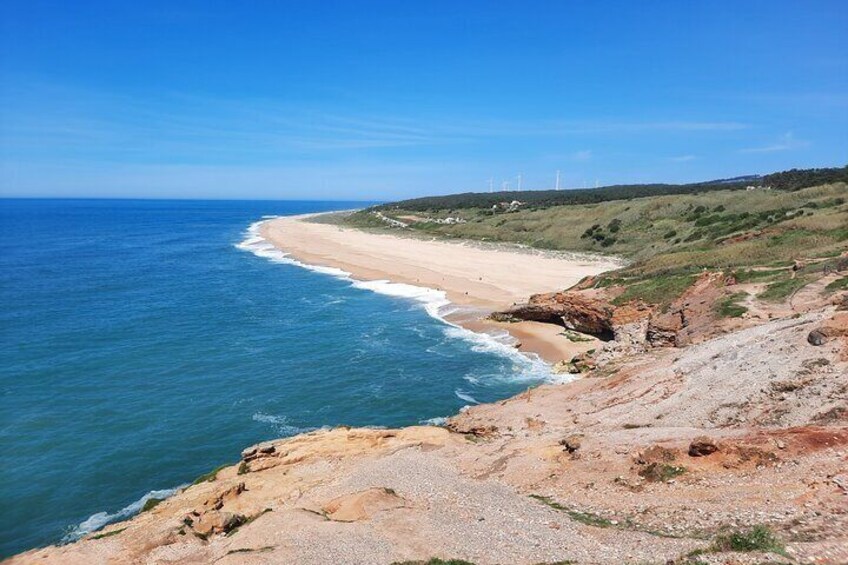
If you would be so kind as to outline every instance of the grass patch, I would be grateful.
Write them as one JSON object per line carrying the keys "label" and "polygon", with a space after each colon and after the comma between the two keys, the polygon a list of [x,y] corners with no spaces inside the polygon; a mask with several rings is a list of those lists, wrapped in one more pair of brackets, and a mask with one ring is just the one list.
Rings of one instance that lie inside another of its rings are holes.
{"label": "grass patch", "polygon": [[682,275],[659,275],[628,285],[624,292],[613,300],[614,304],[620,305],[633,300],[641,300],[650,304],[667,305],[677,298],[695,282],[695,275],[686,274]]}
{"label": "grass patch", "polygon": [[747,308],[736,303],[748,296],[746,292],[738,292],[725,297],[715,303],[714,309],[717,315],[724,317],[736,318],[740,317],[747,312]]}
{"label": "grass patch", "polygon": [[214,469],[213,470],[198,477],[192,482],[192,486],[205,482],[213,482],[217,479],[217,474],[223,469],[229,466],[228,464],[224,464]]}
{"label": "grass patch", "polygon": [[611,521],[602,517],[591,513],[573,510],[562,505],[548,497],[537,495],[530,495],[530,497],[554,509],[566,513],[572,519],[587,525],[606,528],[613,526]]}
{"label": "grass patch", "polygon": [[[631,260],[632,264],[613,275],[627,285],[640,285],[623,299],[643,297],[647,302],[662,303],[663,288],[652,294],[652,286],[661,286],[660,281],[646,283],[649,277],[700,273],[704,270],[739,270],[739,282],[774,282],[785,277],[785,267],[795,260],[826,256],[837,257],[848,248],[848,206],[844,205],[846,184],[836,183],[813,186],[795,191],[697,191],[677,194],[655,193],[631,199],[613,197],[591,202],[573,199],[577,194],[510,193],[509,198],[517,198],[526,204],[513,212],[492,211],[492,206],[507,197],[503,195],[459,195],[391,204],[378,207],[385,215],[409,220],[406,216],[440,218],[461,216],[467,222],[447,225],[430,222],[412,222],[407,232],[412,234],[512,243],[546,249],[611,253]],[[390,229],[369,210],[341,217],[341,223],[371,229]],[[751,267],[773,265],[767,272]],[[534,205],[524,200],[541,197]]]}
{"label": "grass patch", "polygon": [[783,543],[767,526],[759,525],[747,530],[735,531],[717,535],[709,547],[692,551],[687,556],[688,560],[684,563],[702,563],[699,561],[693,561],[692,558],[710,553],[733,552],[755,552],[772,553],[788,557]]}
{"label": "grass patch", "polygon": [[796,277],[772,283],[762,292],[756,297],[762,300],[769,302],[781,302],[785,300],[810,282],[806,277]]}
{"label": "grass patch", "polygon": [[774,282],[783,278],[788,274],[788,268],[781,268],[779,269],[747,269],[734,271],[733,274],[738,283]]}
{"label": "grass patch", "polygon": [[670,465],[663,463],[651,463],[639,471],[638,475],[650,482],[665,482],[681,475],[686,472],[686,467]]}
{"label": "grass patch", "polygon": [[159,504],[165,499],[157,498],[149,498],[145,503],[140,511],[142,513],[150,510]]}
{"label": "grass patch", "polygon": [[92,536],[90,539],[95,540],[106,538],[117,535],[121,533],[127,529],[126,527],[122,528],[103,533]]}
{"label": "grass patch", "polygon": [[830,283],[825,287],[825,291],[830,292],[834,292],[842,290],[848,289],[848,276],[844,276]]}
{"label": "grass patch", "polygon": [[239,466],[237,471],[237,475],[241,475],[246,474],[250,471],[249,466],[247,462],[243,461],[239,464]]}
{"label": "grass patch", "polygon": [[774,534],[770,529],[764,526],[756,526],[748,530],[732,532],[728,534],[723,534],[716,537],[711,547],[713,551],[719,552],[724,551],[749,552],[757,551],[762,552],[770,552],[785,555],[785,546]]}

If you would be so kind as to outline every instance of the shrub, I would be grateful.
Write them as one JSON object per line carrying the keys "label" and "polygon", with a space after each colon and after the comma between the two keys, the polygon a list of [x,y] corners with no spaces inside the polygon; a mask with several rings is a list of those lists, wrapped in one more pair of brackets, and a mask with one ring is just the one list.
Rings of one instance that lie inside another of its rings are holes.
{"label": "shrub", "polygon": [[722,317],[740,317],[747,312],[747,308],[743,306],[736,304],[736,302],[746,297],[748,293],[742,292],[729,295],[718,301],[715,306],[715,310],[718,315]]}
{"label": "shrub", "polygon": [[685,467],[679,466],[675,466],[662,463],[651,463],[638,472],[639,475],[650,482],[665,482],[684,473],[685,473]]}
{"label": "shrub", "polygon": [[784,554],[785,551],[783,543],[772,533],[770,529],[764,526],[756,526],[751,529],[746,531],[739,531],[717,536],[714,541],[712,547],[712,551],[726,551],[749,552],[755,551],[770,552]]}
{"label": "shrub", "polygon": [[150,510],[156,506],[164,500],[159,498],[149,498],[142,507],[141,512],[145,512]]}
{"label": "shrub", "polygon": [[193,481],[192,486],[199,484],[203,482],[211,482],[215,481],[217,476],[218,472],[228,466],[226,464],[218,467],[209,472],[202,475]]}

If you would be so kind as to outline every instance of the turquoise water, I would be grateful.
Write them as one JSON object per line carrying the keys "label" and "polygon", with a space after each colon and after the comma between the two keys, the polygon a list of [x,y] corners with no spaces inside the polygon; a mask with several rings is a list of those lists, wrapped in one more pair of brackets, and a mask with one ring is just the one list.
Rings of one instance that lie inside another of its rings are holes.
{"label": "turquoise water", "polygon": [[340,274],[317,272],[295,265],[253,239],[248,227],[262,217],[353,207],[345,202],[252,202],[61,200],[0,200],[0,473],[0,556],[68,539],[135,512],[147,494],[162,495],[222,463],[236,461],[242,448],[259,441],[337,424],[387,426],[414,424],[456,413],[465,405],[507,397],[548,376],[544,367],[497,343],[450,326],[435,317],[445,306],[439,295],[393,285],[359,285]]}

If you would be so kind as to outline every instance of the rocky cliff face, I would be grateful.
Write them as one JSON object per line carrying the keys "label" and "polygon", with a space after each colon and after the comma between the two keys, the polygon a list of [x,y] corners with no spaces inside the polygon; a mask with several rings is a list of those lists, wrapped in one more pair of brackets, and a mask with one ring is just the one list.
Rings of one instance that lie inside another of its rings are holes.
{"label": "rocky cliff face", "polygon": [[[680,349],[657,348],[565,385],[542,385],[503,402],[472,407],[451,419],[446,427],[419,426],[395,430],[334,428],[246,448],[238,464],[225,468],[128,521],[111,526],[74,544],[31,551],[11,559],[9,563],[68,564],[281,563],[374,565],[456,558],[480,565],[571,562],[588,565],[615,563],[687,563],[691,551],[702,550],[702,561],[715,564],[788,562],[833,564],[848,563],[848,474],[848,412],[845,404],[848,376],[846,316],[829,310],[782,318]],[[757,552],[742,555],[714,545],[724,531],[748,531],[756,526],[769,528],[789,557]],[[623,327],[646,320],[638,310],[622,310],[612,327]],[[817,345],[808,340],[813,331],[825,336]]]}
{"label": "rocky cliff face", "polygon": [[715,333],[714,317],[712,306],[721,295],[721,288],[732,282],[720,273],[705,273],[681,296],[664,309],[639,301],[633,301],[620,305],[615,304],[610,300],[616,292],[580,288],[568,291],[533,295],[527,303],[514,306],[506,311],[493,313],[492,318],[498,321],[510,321],[525,320],[557,324],[567,329],[595,336],[607,342],[600,353],[600,359],[641,352],[654,347],[678,347],[692,343]]}
{"label": "rocky cliff face", "polygon": [[610,339],[614,338],[613,318],[616,308],[606,301],[586,293],[574,292],[558,292],[532,295],[527,304],[518,305],[506,311],[493,313],[493,319],[503,321],[519,320],[543,322],[557,324],[571,330],[596,336],[602,339]]}

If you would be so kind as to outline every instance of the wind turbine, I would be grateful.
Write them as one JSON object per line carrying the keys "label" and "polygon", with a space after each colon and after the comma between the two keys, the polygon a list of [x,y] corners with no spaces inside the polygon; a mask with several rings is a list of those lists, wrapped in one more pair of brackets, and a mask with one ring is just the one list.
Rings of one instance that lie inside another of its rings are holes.
{"label": "wind turbine", "polygon": [[521,191],[522,189],[522,175],[520,172],[517,176],[518,189],[516,190]]}
{"label": "wind turbine", "polygon": [[489,181],[489,192],[492,193],[493,193],[493,178],[490,178]]}
{"label": "wind turbine", "polygon": [[556,185],[555,189],[558,190],[560,190],[560,170],[557,170],[556,173]]}

